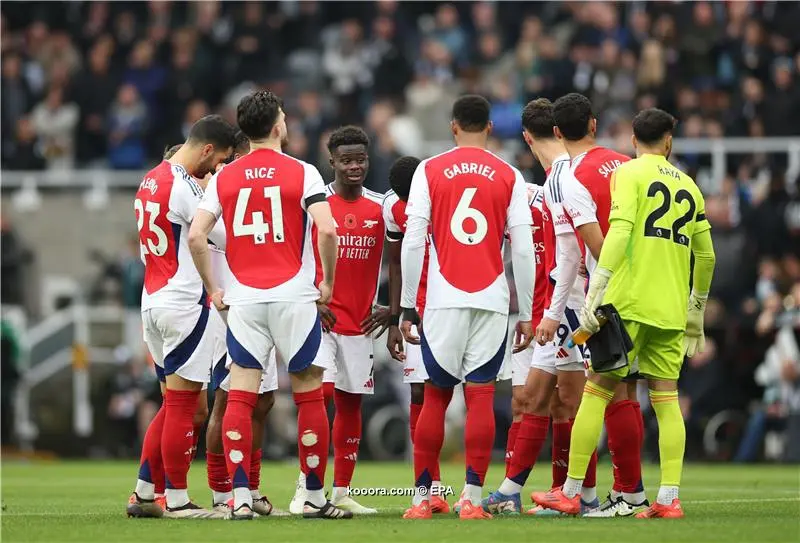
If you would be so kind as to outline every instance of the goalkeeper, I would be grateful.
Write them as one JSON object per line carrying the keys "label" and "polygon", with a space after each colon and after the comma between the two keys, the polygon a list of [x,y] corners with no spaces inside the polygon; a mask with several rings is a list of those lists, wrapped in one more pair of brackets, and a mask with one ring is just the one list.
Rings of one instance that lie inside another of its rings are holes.
{"label": "goalkeeper", "polygon": [[[685,445],[685,428],[678,402],[677,381],[684,358],[702,351],[704,345],[703,316],[714,268],[715,258],[702,194],[692,179],[669,164],[675,118],[658,108],[640,111],[633,121],[633,141],[637,158],[618,167],[611,181],[612,201],[609,232],[604,242],[597,268],[591,278],[584,306],[580,315],[581,325],[594,333],[600,328],[594,312],[604,302],[616,307],[635,346],[627,358],[632,361],[638,356],[640,373],[648,379],[650,398],[658,420],[661,484],[656,502],[638,517],[678,518],[684,516],[678,497]],[[534,500],[541,505],[570,514],[579,512],[579,494],[586,467],[599,438],[606,406],[611,400],[616,384],[627,375],[629,367],[605,373],[592,373],[586,385],[572,431],[568,478],[562,489],[534,495]],[[692,253],[694,255],[693,290],[689,292]]]}

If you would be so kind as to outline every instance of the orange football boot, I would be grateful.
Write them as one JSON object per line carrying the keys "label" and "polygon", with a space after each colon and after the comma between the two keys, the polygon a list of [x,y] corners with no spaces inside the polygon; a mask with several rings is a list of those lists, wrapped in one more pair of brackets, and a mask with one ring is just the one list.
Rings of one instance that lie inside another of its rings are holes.
{"label": "orange football boot", "polygon": [[433,514],[445,514],[450,512],[450,507],[448,502],[444,499],[437,495],[433,495],[430,500],[430,507]]}
{"label": "orange football boot", "polygon": [[420,504],[412,506],[412,507],[406,510],[403,516],[404,519],[432,519],[432,512],[429,500],[423,500]]}
{"label": "orange football boot", "polygon": [[482,507],[473,505],[471,501],[463,501],[459,514],[459,518],[462,520],[485,519],[489,519],[493,518],[491,514],[484,511]]}
{"label": "orange football boot", "polygon": [[572,498],[567,497],[559,487],[546,492],[535,492],[530,495],[533,502],[546,508],[555,510],[570,515],[576,515],[580,513],[580,494]]}
{"label": "orange football boot", "polygon": [[685,516],[679,499],[675,498],[670,505],[665,505],[655,502],[646,510],[637,514],[635,518],[681,518]]}

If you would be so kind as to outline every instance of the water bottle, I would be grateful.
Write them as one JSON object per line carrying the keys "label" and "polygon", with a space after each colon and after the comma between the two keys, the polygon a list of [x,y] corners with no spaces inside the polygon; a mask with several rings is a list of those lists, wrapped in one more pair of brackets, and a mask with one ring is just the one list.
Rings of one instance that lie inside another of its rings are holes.
{"label": "water bottle", "polygon": [[[577,345],[584,345],[593,333],[580,326],[572,335],[572,337],[568,343],[568,348],[571,348]],[[605,314],[600,309],[596,309],[595,315],[601,327],[605,325],[607,321]]]}

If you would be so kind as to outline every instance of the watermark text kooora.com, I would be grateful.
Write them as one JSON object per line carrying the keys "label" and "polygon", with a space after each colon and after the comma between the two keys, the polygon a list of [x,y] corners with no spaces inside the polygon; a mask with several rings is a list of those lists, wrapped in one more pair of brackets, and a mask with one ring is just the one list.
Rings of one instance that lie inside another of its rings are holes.
{"label": "watermark text kooora.com", "polygon": [[440,496],[444,498],[455,493],[451,486],[437,486],[429,489],[425,487],[396,487],[392,488],[382,487],[348,487],[348,496],[400,496],[413,497],[418,491],[422,495]]}

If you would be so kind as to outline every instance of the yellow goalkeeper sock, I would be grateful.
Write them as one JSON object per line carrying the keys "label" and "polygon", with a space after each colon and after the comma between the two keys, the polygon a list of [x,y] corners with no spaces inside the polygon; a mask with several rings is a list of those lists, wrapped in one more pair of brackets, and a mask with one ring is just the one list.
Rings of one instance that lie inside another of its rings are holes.
{"label": "yellow goalkeeper sock", "polygon": [[589,381],[585,386],[583,395],[573,426],[571,437],[569,458],[568,477],[574,480],[583,480],[591,457],[597,445],[603,423],[606,406],[611,402],[614,392]]}
{"label": "yellow goalkeeper sock", "polygon": [[657,418],[659,431],[659,446],[661,473],[661,486],[680,486],[686,437],[684,422],[679,405],[677,391],[657,391],[649,390],[649,396]]}

